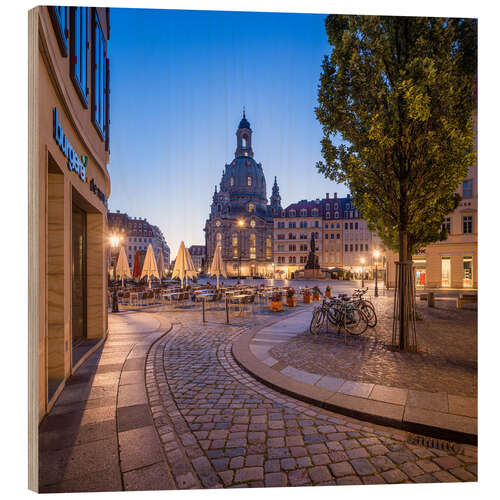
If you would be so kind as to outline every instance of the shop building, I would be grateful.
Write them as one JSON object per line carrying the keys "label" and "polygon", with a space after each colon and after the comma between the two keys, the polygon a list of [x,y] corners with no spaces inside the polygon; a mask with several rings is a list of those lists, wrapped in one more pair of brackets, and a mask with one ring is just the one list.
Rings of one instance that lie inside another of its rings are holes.
{"label": "shop building", "polygon": [[109,9],[80,7],[42,7],[33,8],[29,13],[30,31],[30,121],[33,125],[30,135],[30,309],[30,331],[38,340],[31,354],[38,359],[38,373],[31,377],[37,393],[39,421],[49,411],[69,378],[83,361],[95,351],[107,336],[107,301],[106,260],[108,244],[107,233],[107,200],[110,194],[110,179],[107,168],[109,161],[109,61],[107,54],[110,26]]}
{"label": "shop building", "polygon": [[[477,161],[469,166],[467,175],[463,180],[456,192],[462,197],[456,209],[445,218],[442,224],[442,229],[446,230],[447,236],[445,240],[430,244],[413,257],[415,284],[418,289],[442,289],[477,290],[478,286],[478,174]],[[397,254],[392,253],[388,256],[386,273],[388,278],[388,286],[394,287],[395,275],[395,261],[397,261]],[[473,114],[475,150],[477,155],[477,110]]]}

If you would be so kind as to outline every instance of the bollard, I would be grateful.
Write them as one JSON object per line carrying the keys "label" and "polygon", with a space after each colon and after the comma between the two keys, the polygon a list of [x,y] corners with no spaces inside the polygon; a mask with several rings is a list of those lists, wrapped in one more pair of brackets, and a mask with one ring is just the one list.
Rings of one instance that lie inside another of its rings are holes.
{"label": "bollard", "polygon": [[226,323],[229,324],[229,311],[228,304],[228,300],[227,296],[225,301],[226,311]]}
{"label": "bollard", "polygon": [[206,321],[205,316],[205,299],[203,299],[202,302],[203,319],[203,323],[207,322]]}
{"label": "bollard", "polygon": [[428,307],[435,307],[434,299],[435,300],[434,292],[428,292],[427,297]]}

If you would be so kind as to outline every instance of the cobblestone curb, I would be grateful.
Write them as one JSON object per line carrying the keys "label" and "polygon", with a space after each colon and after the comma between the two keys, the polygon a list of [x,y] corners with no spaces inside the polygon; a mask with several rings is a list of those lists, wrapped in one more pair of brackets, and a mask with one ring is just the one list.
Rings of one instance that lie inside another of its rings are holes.
{"label": "cobblestone curb", "polygon": [[[399,404],[360,397],[356,392],[369,389],[368,394],[373,388],[373,384],[366,384],[352,381],[332,379],[329,387],[337,386],[332,389],[315,385],[320,376],[289,367],[281,366],[267,354],[276,343],[286,341],[283,337],[284,333],[280,333],[280,340],[265,340],[253,342],[255,337],[269,326],[265,326],[241,335],[232,345],[232,353],[238,364],[262,383],[289,396],[325,409],[376,423],[382,425],[387,425],[442,439],[477,445],[477,418],[471,418],[423,408],[408,407],[404,404]],[[340,393],[339,389],[342,384],[352,385],[353,394]],[[295,332],[287,335],[293,335],[306,330],[299,322]],[[390,391],[393,389],[376,386]],[[283,322],[288,321],[290,317],[286,317]],[[272,367],[276,365],[278,369]]]}

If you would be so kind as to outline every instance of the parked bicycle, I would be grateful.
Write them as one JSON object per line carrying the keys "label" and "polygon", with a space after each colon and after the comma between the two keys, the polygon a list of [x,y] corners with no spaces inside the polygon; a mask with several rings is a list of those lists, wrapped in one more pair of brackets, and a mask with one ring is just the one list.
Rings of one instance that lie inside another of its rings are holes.
{"label": "parked bicycle", "polygon": [[360,335],[365,332],[368,327],[374,327],[377,323],[377,318],[374,306],[369,299],[363,298],[368,289],[355,289],[351,298],[344,294],[339,294],[339,296],[323,300],[322,304],[314,309],[310,325],[310,333],[317,334],[323,326],[337,326],[339,334],[342,328],[347,332],[353,335]]}

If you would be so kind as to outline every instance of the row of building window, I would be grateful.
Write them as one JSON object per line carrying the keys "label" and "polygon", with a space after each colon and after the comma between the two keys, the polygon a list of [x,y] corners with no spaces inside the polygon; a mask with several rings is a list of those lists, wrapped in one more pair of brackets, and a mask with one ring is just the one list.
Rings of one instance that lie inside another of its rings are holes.
{"label": "row of building window", "polygon": [[[280,264],[286,264],[287,262],[286,257],[280,255],[277,259],[277,263]],[[288,263],[291,264],[296,264],[297,260],[296,256],[289,256],[288,259]],[[300,256],[299,259],[299,263],[304,265],[307,261],[307,256]]]}
{"label": "row of building window", "polygon": [[367,244],[345,244],[345,252],[362,251],[368,252],[369,250],[369,245]]}
{"label": "row of building window", "polygon": [[[63,57],[70,56],[70,74],[76,90],[85,108],[89,106],[89,80],[88,76],[89,56],[89,28],[92,24],[92,49],[91,53],[92,87],[91,118],[106,145],[106,148],[109,152],[109,60],[106,56],[106,41],[96,8],[82,7],[49,7],[59,45]],[[90,24],[90,12],[92,13]]]}
{"label": "row of building window", "polygon": [[[462,219],[462,233],[465,234],[472,234],[473,232],[473,225],[472,216],[463,216]],[[449,235],[451,232],[451,217],[448,217],[444,219],[444,220],[441,227],[444,232],[446,230]]]}
{"label": "row of building window", "polygon": [[336,237],[337,239],[340,239],[340,233],[336,233],[336,236],[335,235],[335,233],[330,233],[330,235],[329,237],[329,233],[325,233],[325,239],[334,239]]}
{"label": "row of building window", "polygon": [[[142,242],[143,240],[142,238],[130,238],[130,242]],[[144,237],[144,242],[148,242],[150,243],[152,242],[152,238],[145,238]]]}

